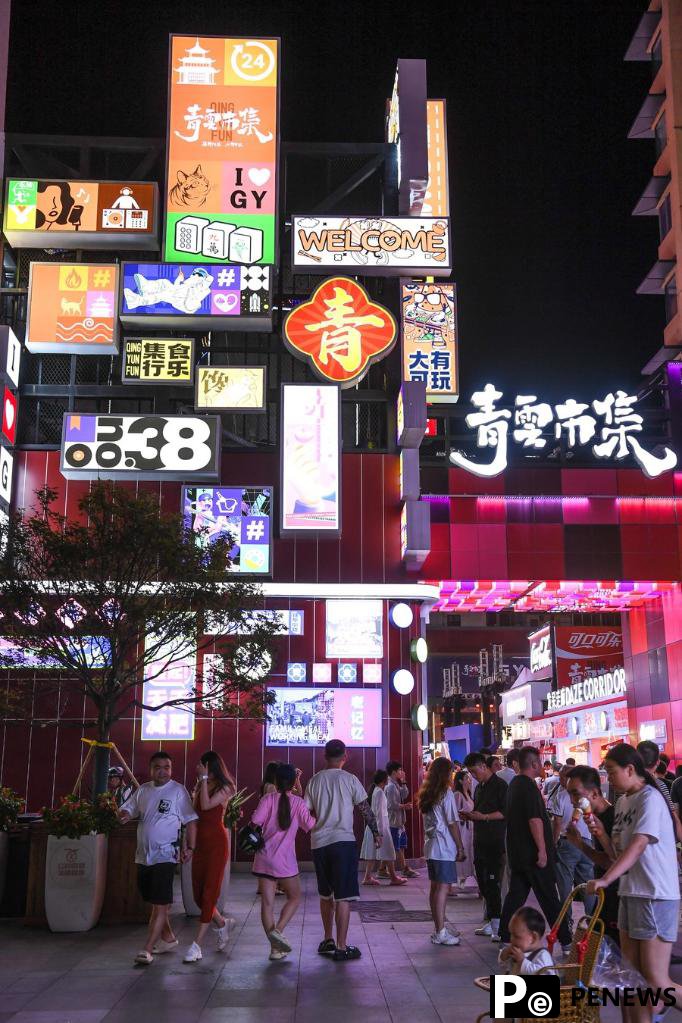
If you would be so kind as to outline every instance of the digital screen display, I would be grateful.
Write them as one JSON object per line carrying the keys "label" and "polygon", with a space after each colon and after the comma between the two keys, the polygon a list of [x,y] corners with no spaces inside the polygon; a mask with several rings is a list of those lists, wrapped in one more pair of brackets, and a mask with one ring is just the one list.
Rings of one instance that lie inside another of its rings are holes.
{"label": "digital screen display", "polygon": [[340,739],[349,747],[378,747],[382,745],[382,694],[380,690],[316,688],[275,688],[270,690],[276,699],[270,708],[266,732],[266,746],[323,746],[332,738]]}
{"label": "digital screen display", "polygon": [[197,533],[197,541],[204,546],[229,537],[233,542],[230,553],[232,571],[244,574],[269,574],[271,567],[271,521],[272,489],[267,487],[183,487],[183,512],[185,526]]}
{"label": "digital screen display", "polygon": [[383,658],[383,603],[380,599],[352,600],[326,600],[326,658]]}
{"label": "digital screen display", "polygon": [[339,388],[332,385],[309,385],[287,384],[282,386],[282,413],[280,454],[281,464],[281,533],[339,532],[340,527],[340,494],[341,476],[340,471]]}

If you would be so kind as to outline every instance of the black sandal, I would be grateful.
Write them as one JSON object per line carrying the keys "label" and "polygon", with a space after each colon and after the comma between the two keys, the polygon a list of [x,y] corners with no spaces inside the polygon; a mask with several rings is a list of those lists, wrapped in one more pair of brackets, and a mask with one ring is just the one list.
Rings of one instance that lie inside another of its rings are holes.
{"label": "black sandal", "polygon": [[318,945],[318,954],[323,955],[334,955],[337,950],[335,942],[333,939],[325,939]]}
{"label": "black sandal", "polygon": [[354,946],[349,945],[344,949],[336,949],[333,954],[333,959],[338,962],[343,961],[358,960],[361,956],[361,950]]}

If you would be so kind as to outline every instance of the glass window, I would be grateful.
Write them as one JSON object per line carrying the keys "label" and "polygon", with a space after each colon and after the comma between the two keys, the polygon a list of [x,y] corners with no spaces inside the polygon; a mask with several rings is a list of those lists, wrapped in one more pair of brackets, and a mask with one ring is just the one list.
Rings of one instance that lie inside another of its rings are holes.
{"label": "glass window", "polygon": [[659,226],[659,234],[661,242],[667,236],[672,226],[671,199],[669,191],[658,210]]}
{"label": "glass window", "polygon": [[665,320],[666,324],[670,322],[677,313],[677,297],[676,278],[674,273],[665,286],[664,292],[665,306]]}

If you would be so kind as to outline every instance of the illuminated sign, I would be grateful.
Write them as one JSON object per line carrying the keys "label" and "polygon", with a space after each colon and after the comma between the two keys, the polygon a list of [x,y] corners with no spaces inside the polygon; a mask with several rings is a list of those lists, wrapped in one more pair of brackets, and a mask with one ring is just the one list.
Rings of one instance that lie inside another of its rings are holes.
{"label": "illuminated sign", "polygon": [[125,325],[146,328],[199,328],[229,330],[269,330],[271,326],[271,267],[244,267],[222,264],[194,264],[181,266],[167,263],[123,263],[122,268],[122,291],[120,303],[120,320]]}
{"label": "illuminated sign", "polygon": [[5,502],[6,506],[10,504],[12,495],[12,484],[14,463],[13,456],[6,447],[0,447],[0,502]]}
{"label": "illuminated sign", "polygon": [[18,388],[21,360],[21,344],[10,327],[0,325],[0,379],[4,375],[14,388]]}
{"label": "illuminated sign", "polygon": [[167,161],[167,205],[164,258],[174,262],[201,260],[237,264],[276,264],[279,40],[171,35]]}
{"label": "illuminated sign", "polygon": [[314,373],[324,381],[338,384],[343,388],[354,386],[365,376],[371,363],[384,358],[392,349],[397,333],[397,326],[393,315],[385,308],[372,300],[363,287],[349,278],[335,277],[323,282],[314,292],[311,299],[294,308],[287,316],[284,324],[283,339],[294,355],[309,361]]}
{"label": "illuminated sign", "polygon": [[237,412],[264,412],[267,406],[266,395],[266,366],[197,366],[196,373],[195,408]]}
{"label": "illuminated sign", "polygon": [[543,672],[545,676],[551,674],[552,664],[551,630],[549,624],[529,637],[530,643],[530,669],[533,674]]}
{"label": "illuminated sign", "polygon": [[271,523],[272,489],[268,487],[184,487],[182,496],[184,523],[187,528],[197,533],[197,541],[203,548],[219,540],[230,540],[231,546],[229,553],[231,571],[243,574],[268,574],[271,570]]}
{"label": "illuminated sign", "polygon": [[627,690],[626,678],[624,668],[620,667],[612,671],[593,677],[587,677],[583,681],[570,686],[566,686],[549,693],[547,700],[547,713],[578,705],[612,699],[624,695]]}
{"label": "illuminated sign", "polygon": [[157,221],[158,189],[156,183],[124,182],[101,182],[37,179],[7,179],[3,232],[13,247],[87,249],[157,249]]}
{"label": "illuminated sign", "polygon": [[[161,644],[153,660],[145,666],[142,701],[144,705],[141,714],[141,740],[146,741],[174,740],[181,741],[190,741],[194,738],[195,712],[194,702],[184,706],[162,706],[172,701],[190,699],[194,696],[196,677],[196,653],[193,645],[182,639],[174,643]],[[160,642],[159,637],[151,633],[145,637],[145,650],[151,649]],[[183,646],[188,648],[183,654]]]}
{"label": "illuminated sign", "polygon": [[664,746],[667,741],[667,723],[665,719],[660,719],[652,721],[640,723],[639,730],[639,741],[653,741]]}
{"label": "illuminated sign", "polygon": [[428,182],[421,212],[425,215],[444,217],[449,216],[449,193],[446,106],[445,99],[427,100],[426,108],[427,116]]}
{"label": "illuminated sign", "polygon": [[427,185],[428,165],[426,106],[426,61],[422,59],[410,59],[400,58],[397,63],[392,96],[388,106],[386,125],[386,141],[396,144],[398,161],[399,206],[401,213],[416,216],[421,212]]}
{"label": "illuminated sign", "polygon": [[220,620],[220,616],[208,616],[204,626],[204,632],[208,635],[232,635],[236,634],[245,635],[251,634],[261,622],[271,623],[279,627],[279,635],[304,636],[304,610],[254,610],[249,613],[244,623],[238,626],[233,622],[229,623]]}
{"label": "illuminated sign", "polygon": [[419,450],[405,448],[400,451],[399,489],[401,502],[408,499],[417,500],[420,495],[420,479]]}
{"label": "illuminated sign", "polygon": [[615,627],[591,626],[555,626],[555,649],[557,680],[557,687],[575,684],[590,675],[598,675],[622,664],[623,656],[622,629]]}
{"label": "illuminated sign", "polygon": [[408,570],[415,571],[421,568],[430,551],[430,507],[428,503],[416,500],[405,500],[401,512],[401,530],[400,534],[401,550],[401,558]]}
{"label": "illuminated sign", "polygon": [[402,284],[402,314],[401,318],[402,338],[403,378],[407,381],[422,381],[426,386],[426,402],[430,404],[457,401],[458,391],[455,299],[455,285],[449,284],[410,282]]}
{"label": "illuminated sign", "polygon": [[456,465],[480,477],[494,477],[507,469],[509,427],[513,417],[513,440],[535,454],[547,448],[548,438],[544,434],[551,430],[554,441],[562,441],[570,451],[591,444],[592,455],[599,460],[611,459],[619,461],[632,456],[648,478],[655,478],[674,469],[678,461],[677,453],[664,445],[662,455],[652,454],[642,446],[636,435],[643,431],[644,417],[633,410],[639,399],[620,390],[606,394],[603,400],[582,403],[570,398],[563,403],[553,405],[537,401],[536,395],[516,395],[514,411],[494,407],[504,395],[488,382],[482,390],[474,393],[470,399],[478,411],[468,414],[465,419],[467,426],[477,429],[477,448],[493,448],[493,459],[487,463],[474,462],[459,450],[450,451],[450,460]]}
{"label": "illuminated sign", "polygon": [[14,446],[16,438],[16,434],[18,415],[18,401],[17,396],[5,385],[4,390],[1,420],[1,433],[10,446]]}
{"label": "illuminated sign", "polygon": [[383,658],[383,604],[382,600],[363,599],[351,600],[327,600],[325,637],[327,658]]}
{"label": "illuminated sign", "polygon": [[[105,637],[80,636],[76,638],[63,638],[64,646],[67,657],[72,661],[76,658],[92,669],[101,669],[111,665],[111,645],[109,639]],[[56,670],[63,669],[59,660],[49,656],[44,656],[35,649],[23,644],[19,645],[0,635],[0,660],[4,668]]]}
{"label": "illuminated sign", "polygon": [[118,331],[116,313],[118,281],[118,264],[69,264],[33,262],[30,266],[26,344],[28,351],[40,354],[116,354],[118,350]]}
{"label": "illuminated sign", "polygon": [[286,688],[276,688],[269,690],[274,696],[274,703],[269,707],[265,746],[323,746],[332,738],[340,739],[349,747],[378,747],[382,745],[382,694],[380,690],[346,688],[342,689]]}
{"label": "illuminated sign", "polygon": [[408,274],[445,276],[451,272],[451,257],[448,219],[421,217],[348,217],[328,215],[294,215],[292,227],[293,246],[292,265],[295,270],[317,273],[329,271],[350,270],[358,274],[373,274],[403,276]]}
{"label": "illuminated sign", "polygon": [[281,511],[281,534],[320,532],[330,534],[339,532],[341,526],[340,419],[340,389],[333,385],[284,384],[282,388],[280,441]]}
{"label": "illuminated sign", "polygon": [[122,382],[169,385],[192,384],[194,371],[194,340],[185,338],[144,338],[136,339],[126,338],[123,344]]}
{"label": "illuminated sign", "polygon": [[139,479],[143,480],[176,479],[183,480],[187,477],[217,481],[219,473],[221,434],[219,417],[208,417],[145,415],[91,415],[66,413],[64,417],[60,469],[65,478]]}
{"label": "illuminated sign", "polygon": [[399,391],[396,410],[397,438],[397,444],[404,448],[419,448],[425,433],[426,423],[426,384],[422,381],[404,381]]}

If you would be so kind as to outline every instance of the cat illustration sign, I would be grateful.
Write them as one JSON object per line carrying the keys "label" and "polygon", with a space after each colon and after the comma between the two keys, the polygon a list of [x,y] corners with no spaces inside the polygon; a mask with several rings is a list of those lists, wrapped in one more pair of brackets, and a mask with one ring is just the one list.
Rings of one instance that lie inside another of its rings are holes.
{"label": "cat illustration sign", "polygon": [[158,249],[157,231],[158,186],[150,182],[100,182],[53,179],[11,179],[7,180],[3,225],[3,232],[13,247],[63,247],[85,249]]}
{"label": "cat illustration sign", "polygon": [[171,37],[167,163],[167,211],[165,229],[165,259],[189,263],[196,259],[237,264],[275,264],[278,130],[278,39],[235,39],[223,37]]}
{"label": "cat illustration sign", "polygon": [[118,325],[116,315],[119,268],[117,264],[70,264],[33,262],[30,267],[26,337],[26,350],[35,354],[118,354]]}

